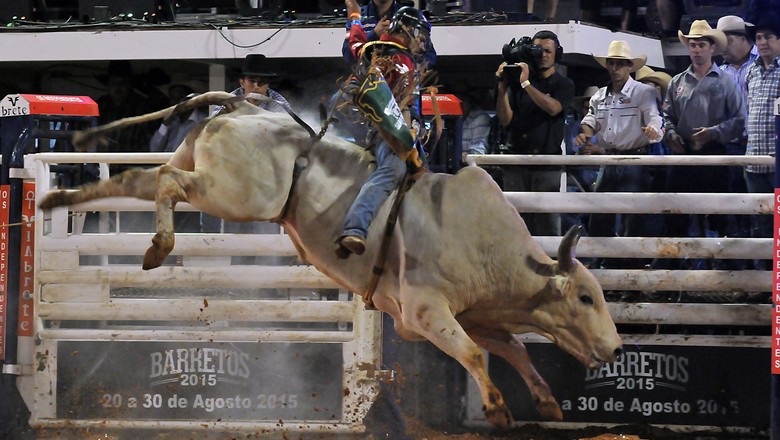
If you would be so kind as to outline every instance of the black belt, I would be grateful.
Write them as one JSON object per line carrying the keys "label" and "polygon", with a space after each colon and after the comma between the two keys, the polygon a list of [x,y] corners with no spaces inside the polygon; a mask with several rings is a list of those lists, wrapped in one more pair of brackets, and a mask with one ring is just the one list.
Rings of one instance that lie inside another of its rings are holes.
{"label": "black belt", "polygon": [[633,149],[626,150],[610,149],[605,149],[606,153],[612,155],[642,155],[647,154],[647,146],[642,146],[644,147],[640,147]]}

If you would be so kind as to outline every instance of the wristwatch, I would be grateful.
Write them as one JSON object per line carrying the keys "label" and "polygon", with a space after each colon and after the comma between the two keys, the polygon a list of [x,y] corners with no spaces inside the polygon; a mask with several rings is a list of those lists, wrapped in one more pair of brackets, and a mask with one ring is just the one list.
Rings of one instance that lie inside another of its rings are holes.
{"label": "wristwatch", "polygon": [[526,80],[521,83],[522,90],[531,85],[530,81],[528,80]]}

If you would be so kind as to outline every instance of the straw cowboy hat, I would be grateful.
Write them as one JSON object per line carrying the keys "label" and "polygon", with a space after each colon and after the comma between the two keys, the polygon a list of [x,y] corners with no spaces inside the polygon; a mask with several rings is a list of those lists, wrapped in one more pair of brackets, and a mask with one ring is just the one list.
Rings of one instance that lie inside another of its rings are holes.
{"label": "straw cowboy hat", "polygon": [[626,41],[618,40],[614,40],[609,45],[607,53],[605,56],[599,56],[593,55],[594,59],[601,65],[606,68],[607,59],[624,59],[632,62],[631,72],[635,72],[640,68],[645,65],[647,58],[643,53],[635,57],[631,53],[630,47]]}
{"label": "straw cowboy hat", "polygon": [[670,75],[664,72],[655,71],[651,68],[647,66],[644,66],[636,72],[636,80],[641,82],[642,81],[649,81],[659,85],[662,89],[663,95],[666,95],[667,90],[669,84],[672,79]]}
{"label": "straw cowboy hat", "polygon": [[739,33],[747,36],[747,28],[755,26],[752,23],[746,22],[739,16],[732,15],[728,15],[720,18],[717,23],[716,29],[721,31],[725,33]]}
{"label": "straw cowboy hat", "polygon": [[683,46],[687,47],[689,39],[709,38],[716,43],[716,55],[720,55],[725,51],[727,44],[727,38],[724,32],[717,29],[712,29],[708,22],[705,20],[696,20],[692,23],[689,34],[685,35],[682,31],[678,30],[678,37]]}

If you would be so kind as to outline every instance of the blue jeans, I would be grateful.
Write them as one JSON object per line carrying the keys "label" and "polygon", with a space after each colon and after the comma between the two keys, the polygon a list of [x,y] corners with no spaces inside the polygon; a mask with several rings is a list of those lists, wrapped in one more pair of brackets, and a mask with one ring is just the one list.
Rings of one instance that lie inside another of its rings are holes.
{"label": "blue jeans", "polygon": [[342,236],[357,236],[366,239],[368,228],[380,208],[384,204],[390,193],[398,187],[406,171],[406,166],[403,160],[392,151],[385,141],[380,139],[375,150],[377,168],[366,181],[351,206],[346,216],[343,228]]}

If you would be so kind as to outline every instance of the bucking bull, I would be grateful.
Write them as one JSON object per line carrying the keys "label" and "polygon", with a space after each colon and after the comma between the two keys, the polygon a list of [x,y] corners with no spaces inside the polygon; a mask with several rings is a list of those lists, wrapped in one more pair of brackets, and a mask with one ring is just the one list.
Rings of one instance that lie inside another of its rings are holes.
{"label": "bucking bull", "polygon": [[[548,385],[535,370],[522,342],[515,335],[532,331],[547,338],[591,369],[613,361],[622,352],[621,339],[609,314],[602,289],[592,274],[572,256],[580,230],[570,229],[560,244],[557,262],[549,258],[531,236],[520,216],[485,170],[469,166],[454,175],[426,173],[407,192],[392,233],[384,271],[372,296],[375,306],[393,317],[397,334],[408,340],[426,339],[460,362],[478,383],[487,420],[499,427],[509,427],[513,420],[500,392],[488,376],[481,347],[507,360],[522,376],[542,417],[560,421],[563,414]],[[143,269],[159,267],[174,247],[173,210],[177,202],[186,201],[201,211],[232,221],[273,221],[282,224],[303,259],[350,291],[362,292],[367,288],[393,199],[392,195],[370,227],[365,255],[339,260],[334,250],[346,211],[373,168],[371,153],[345,140],[327,136],[319,139],[286,114],[268,112],[224,92],[210,92],[160,112],[116,122],[77,134],[73,141],[92,142],[106,132],[127,125],[167,117],[174,113],[207,104],[230,102],[231,112],[203,122],[191,132],[167,164],[151,169],[131,169],[102,182],[86,185],[75,190],[55,190],[46,195],[39,206],[45,209],[108,197],[127,196],[156,201],[156,233],[144,258]]]}

